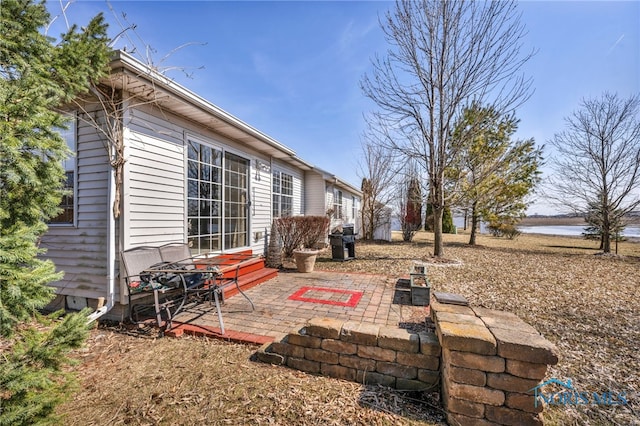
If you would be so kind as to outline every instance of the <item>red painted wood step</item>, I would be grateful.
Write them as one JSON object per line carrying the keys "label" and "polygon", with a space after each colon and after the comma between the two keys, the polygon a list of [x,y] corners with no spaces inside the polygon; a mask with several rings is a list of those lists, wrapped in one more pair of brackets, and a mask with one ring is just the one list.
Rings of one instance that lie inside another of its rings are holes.
{"label": "red painted wood step", "polygon": [[[261,269],[245,274],[239,276],[238,283],[241,290],[246,290],[262,283],[276,277],[279,274],[277,269],[263,267]],[[227,298],[239,293],[235,286],[224,288],[224,297]]]}
{"label": "red painted wood step", "polygon": [[[252,259],[246,260],[241,263],[240,268],[238,272],[239,277],[259,270],[265,268],[264,258],[254,258]],[[235,270],[225,272],[224,277],[227,278],[233,278],[235,275]],[[239,262],[237,262],[227,264],[230,266]]]}
{"label": "red painted wood step", "polygon": [[[241,264],[238,273],[238,284],[241,290],[248,289],[277,276],[279,270],[265,267],[265,259],[262,257],[253,257],[251,249],[240,252],[220,254],[215,256],[215,264],[226,270],[223,275],[225,279],[231,279],[235,277],[236,271],[234,265]],[[238,289],[233,285],[224,289],[224,297],[230,297],[238,293]],[[205,267],[205,265],[197,265],[197,267]]]}

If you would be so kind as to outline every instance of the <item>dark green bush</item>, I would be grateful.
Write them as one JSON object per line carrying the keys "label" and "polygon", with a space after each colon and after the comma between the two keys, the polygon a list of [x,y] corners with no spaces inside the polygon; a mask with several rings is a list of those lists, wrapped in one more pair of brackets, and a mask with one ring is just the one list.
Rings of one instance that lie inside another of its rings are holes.
{"label": "dark green bush", "polygon": [[456,233],[456,229],[453,222],[453,219],[451,211],[449,207],[445,207],[445,208],[443,212],[442,227],[442,231],[443,233],[452,234]]}

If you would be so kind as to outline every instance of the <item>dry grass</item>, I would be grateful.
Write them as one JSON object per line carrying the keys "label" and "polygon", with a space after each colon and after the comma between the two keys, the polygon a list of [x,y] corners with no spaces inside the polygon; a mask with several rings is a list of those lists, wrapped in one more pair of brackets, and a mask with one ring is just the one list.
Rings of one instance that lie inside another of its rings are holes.
{"label": "dry grass", "polygon": [[[66,425],[113,424],[341,424],[432,424],[441,418],[438,411],[411,399],[416,396],[306,374],[249,361],[255,348],[195,338],[175,339],[154,339],[129,336],[106,329],[95,330],[87,348],[78,354],[82,362],[77,368],[82,378],[82,390],[58,411],[68,414]],[[446,240],[446,258],[460,262],[457,266],[432,265],[427,272],[435,290],[462,294],[475,305],[511,311],[533,325],[559,348],[562,360],[548,372],[548,377],[571,378],[576,388],[585,391],[626,391],[630,405],[607,408],[596,406],[556,407],[545,409],[545,419],[552,424],[640,424],[640,378],[640,318],[638,280],[640,269],[640,243],[623,243],[620,248],[621,257],[598,256],[593,243],[576,238],[523,235],[514,241],[480,236],[478,248],[466,246],[466,235],[447,235]],[[414,243],[358,243],[356,247],[357,260],[343,263],[331,262],[328,251],[322,255],[316,269],[378,273],[396,277],[405,275],[413,259],[430,260],[432,234],[419,233]]]}
{"label": "dry grass", "polygon": [[[606,408],[595,406],[583,406],[548,409],[544,417],[552,424],[640,424],[640,293],[638,280],[640,273],[640,243],[624,242],[619,246],[619,257],[598,255],[596,243],[577,238],[534,235],[521,235],[516,241],[480,236],[477,247],[465,246],[469,235],[446,235],[446,258],[460,261],[463,265],[454,267],[433,266],[427,271],[434,290],[462,294],[474,305],[513,312],[535,327],[546,337],[557,345],[561,355],[560,363],[549,370],[548,377],[571,378],[576,388],[586,392],[626,391],[631,405]],[[351,264],[322,263],[325,269],[338,270],[342,268],[381,271],[395,276],[405,272],[413,259],[429,260],[433,234],[420,233],[412,244],[391,243],[357,247],[360,260]]]}
{"label": "dry grass", "polygon": [[253,424],[298,425],[396,425],[429,425],[437,423],[428,420],[441,417],[439,412],[422,403],[414,395],[306,374],[302,372],[250,361],[256,347],[234,344],[194,337],[157,339],[128,335],[117,330],[102,328],[94,331],[86,349],[79,353],[82,388],[59,412],[66,414],[65,425],[230,425]]}

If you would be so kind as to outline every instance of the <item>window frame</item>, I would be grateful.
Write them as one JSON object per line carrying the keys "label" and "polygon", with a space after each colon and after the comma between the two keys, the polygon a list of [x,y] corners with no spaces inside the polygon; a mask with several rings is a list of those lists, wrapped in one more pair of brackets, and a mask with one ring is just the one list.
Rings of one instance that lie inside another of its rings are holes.
{"label": "window frame", "polygon": [[333,195],[333,203],[334,215],[334,219],[344,219],[343,204],[343,193],[340,189],[334,188]]}
{"label": "window frame", "polygon": [[[275,168],[272,173],[272,216],[273,218],[288,217],[293,216],[293,201],[294,197],[293,195],[294,179],[293,175],[284,171]],[[287,178],[290,182],[290,186],[289,190],[290,194],[283,191],[283,176]],[[287,206],[289,211],[288,214],[283,215],[282,212],[286,210],[285,205],[283,202],[284,199],[290,200]],[[276,189],[276,181],[278,183]]]}
{"label": "window frame", "polygon": [[[197,246],[191,247],[192,252],[200,254],[209,253],[223,253],[251,247],[250,235],[251,231],[251,217],[247,206],[250,202],[249,197],[244,204],[231,199],[230,194],[244,192],[247,198],[251,192],[251,160],[243,153],[226,147],[218,142],[190,133],[185,133],[185,235],[188,243],[198,241]],[[231,155],[246,163],[246,170],[243,174],[232,168],[227,168]],[[236,227],[236,232],[231,232],[231,221],[244,219],[244,226]],[[190,144],[197,145],[196,158],[191,158]],[[246,217],[239,214],[232,216],[231,212],[235,211],[239,212],[239,208],[246,208]],[[201,197],[202,189],[208,187],[208,197]],[[202,238],[209,240],[209,247],[202,243]],[[195,215],[191,215],[193,202],[195,205]],[[231,240],[241,245],[232,247]],[[207,228],[207,232],[201,233],[203,225]],[[192,225],[198,232],[191,234]],[[241,185],[246,185],[246,189],[242,189]],[[203,157],[203,152],[209,152]],[[191,190],[196,190],[192,196]],[[215,241],[217,247],[213,247]],[[190,175],[193,170],[194,176]],[[207,214],[202,213],[208,210]]]}
{"label": "window frame", "polygon": [[352,195],[352,218],[355,222],[356,221],[357,215],[357,197],[354,195]]}
{"label": "window frame", "polygon": [[[49,219],[46,224],[50,227],[77,227],[78,191],[78,164],[77,160],[78,144],[78,121],[77,112],[69,113],[68,129],[55,129],[65,141],[71,153],[70,157],[63,161],[63,165],[66,177],[64,190],[70,190],[70,194],[63,195],[60,201],[60,207],[65,210],[54,218]],[[65,216],[65,212],[71,207],[71,221],[62,221],[56,222],[55,219]],[[68,196],[72,197],[72,203],[62,203],[68,199]],[[68,179],[68,173],[72,173],[72,179]],[[71,183],[71,187],[68,186],[69,180]]]}

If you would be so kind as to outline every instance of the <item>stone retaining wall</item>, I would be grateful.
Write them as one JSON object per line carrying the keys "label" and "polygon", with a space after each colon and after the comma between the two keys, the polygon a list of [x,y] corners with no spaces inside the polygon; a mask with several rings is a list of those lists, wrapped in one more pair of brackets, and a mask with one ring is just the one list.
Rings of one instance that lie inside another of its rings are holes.
{"label": "stone retaining wall", "polygon": [[360,383],[379,384],[402,390],[425,390],[439,387],[440,345],[434,333],[411,333],[404,329],[325,318],[313,318],[301,329],[280,337],[273,342],[265,344],[257,353],[258,359],[264,362],[285,365],[295,369]]}
{"label": "stone retaining wall", "polygon": [[368,384],[379,384],[403,390],[427,390],[436,387],[441,391],[442,403],[447,412],[447,421],[452,425],[537,425],[542,423],[539,414],[543,408],[535,405],[533,388],[537,387],[546,374],[547,366],[559,362],[555,347],[532,327],[511,313],[482,308],[440,303],[431,298],[431,317],[436,326],[436,334],[428,332],[414,333],[399,328],[321,318],[312,319],[303,327],[262,346],[256,354],[259,360],[317,374]]}
{"label": "stone retaining wall", "polygon": [[543,424],[538,414],[543,408],[534,404],[534,389],[545,376],[548,365],[554,365],[559,361],[555,346],[538,333],[535,329],[511,313],[481,308],[438,303],[432,299],[431,306],[431,315],[436,327],[436,332],[442,347],[442,401],[447,413],[447,421],[453,425],[536,425]]}

